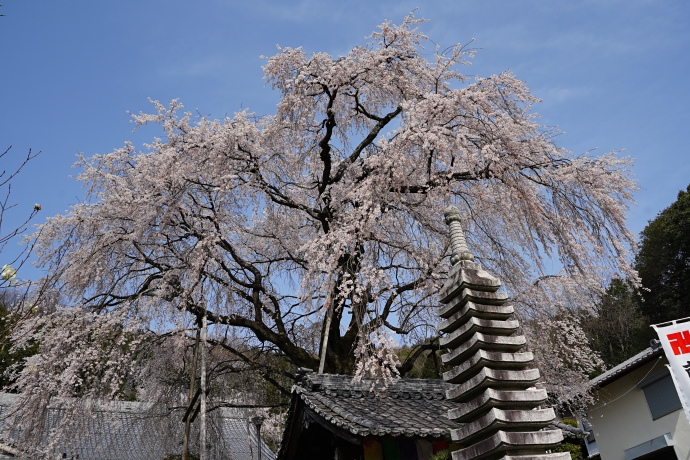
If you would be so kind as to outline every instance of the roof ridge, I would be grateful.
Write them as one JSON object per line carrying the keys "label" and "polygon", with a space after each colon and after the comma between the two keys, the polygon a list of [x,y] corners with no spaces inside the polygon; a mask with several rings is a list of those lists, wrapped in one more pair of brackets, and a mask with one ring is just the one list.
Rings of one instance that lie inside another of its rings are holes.
{"label": "roof ridge", "polygon": [[598,376],[591,379],[589,383],[590,387],[595,387],[607,382],[630,369],[636,366],[635,365],[644,360],[659,355],[663,355],[663,349],[661,348],[656,349],[649,347],[608,370]]}
{"label": "roof ridge", "polygon": [[451,385],[439,379],[415,379],[401,378],[393,380],[383,387],[376,385],[384,379],[366,377],[356,382],[353,377],[348,375],[334,374],[320,374],[309,372],[303,374],[297,384],[298,385],[311,391],[326,391],[339,390],[343,392],[377,392],[390,394],[403,392],[414,393],[427,393],[431,391],[438,392],[447,390]]}

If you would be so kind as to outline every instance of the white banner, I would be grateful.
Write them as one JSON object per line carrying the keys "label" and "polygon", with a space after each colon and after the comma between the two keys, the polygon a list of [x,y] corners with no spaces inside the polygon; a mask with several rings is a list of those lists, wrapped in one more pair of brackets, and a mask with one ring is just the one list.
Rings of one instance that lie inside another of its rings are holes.
{"label": "white banner", "polygon": [[652,325],[658,335],[666,356],[669,362],[669,369],[685,412],[688,421],[690,421],[690,317],[685,319],[673,321],[669,323],[663,323],[659,325]]}

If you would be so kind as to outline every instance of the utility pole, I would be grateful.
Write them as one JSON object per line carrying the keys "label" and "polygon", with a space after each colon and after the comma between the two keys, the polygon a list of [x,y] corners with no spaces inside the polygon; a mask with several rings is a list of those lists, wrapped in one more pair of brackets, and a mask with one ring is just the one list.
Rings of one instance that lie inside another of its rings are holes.
{"label": "utility pole", "polygon": [[201,359],[201,370],[200,381],[201,390],[200,413],[200,460],[206,460],[206,356],[207,334],[207,317],[206,304],[204,301],[204,310],[202,324]]}
{"label": "utility pole", "polygon": [[189,448],[189,444],[190,428],[193,411],[192,411],[190,406],[193,404],[194,400],[193,396],[194,392],[198,354],[200,335],[200,330],[197,326],[196,332],[196,336],[192,364],[191,362],[190,383],[188,399],[187,417],[185,417],[185,429],[183,443],[183,447],[182,460],[188,460],[189,456],[188,452]]}

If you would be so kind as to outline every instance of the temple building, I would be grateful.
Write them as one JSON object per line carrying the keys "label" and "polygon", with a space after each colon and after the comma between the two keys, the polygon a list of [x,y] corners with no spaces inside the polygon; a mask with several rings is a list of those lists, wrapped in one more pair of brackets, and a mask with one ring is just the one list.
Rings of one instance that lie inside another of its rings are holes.
{"label": "temple building", "polygon": [[331,459],[345,460],[394,459],[428,460],[435,454],[450,448],[450,431],[460,425],[449,420],[446,415],[455,405],[447,399],[446,392],[452,386],[440,380],[398,379],[387,387],[371,391],[375,383],[372,378],[353,383],[352,376],[315,373],[311,370],[301,369],[298,384],[294,386],[282,444],[277,457],[281,460]]}
{"label": "temple building", "polygon": [[448,208],[444,215],[450,228],[452,255],[449,276],[439,293],[442,338],[440,347],[448,351],[442,357],[444,363],[453,367],[439,380],[399,379],[382,391],[369,391],[373,384],[369,379],[356,384],[350,376],[329,375],[302,370],[298,383],[294,386],[283,440],[277,459],[282,460],[309,459],[362,460],[430,460],[433,455],[448,450],[454,460],[570,460],[570,453],[550,453],[563,439],[563,431],[556,426],[554,409],[543,407],[547,399],[547,390],[534,388],[540,377],[531,352],[525,350],[526,338],[518,333],[519,325],[506,294],[500,291],[500,281],[482,268],[467,247],[456,208]]}

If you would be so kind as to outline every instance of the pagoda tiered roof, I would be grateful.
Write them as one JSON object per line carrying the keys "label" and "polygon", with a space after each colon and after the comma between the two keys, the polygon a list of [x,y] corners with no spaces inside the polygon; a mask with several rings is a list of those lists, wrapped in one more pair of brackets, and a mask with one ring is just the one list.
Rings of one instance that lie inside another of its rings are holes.
{"label": "pagoda tiered roof", "polygon": [[448,208],[444,214],[451,233],[452,265],[447,281],[439,292],[440,307],[439,314],[444,320],[439,329],[447,334],[441,340],[441,347],[450,350],[442,356],[443,362],[454,367],[444,374],[444,380],[454,386],[447,391],[447,398],[459,405],[448,412],[448,419],[464,425],[451,431],[452,440],[465,447],[452,453],[454,460],[525,460],[529,459],[570,460],[569,453],[546,453],[564,440],[561,430],[547,428],[554,423],[555,414],[552,408],[541,408],[547,397],[546,390],[533,387],[540,379],[539,371],[532,365],[533,354],[525,350],[526,340],[519,332],[519,322],[513,318],[514,311],[501,287],[500,280],[483,269],[468,249],[460,223],[458,209]]}

